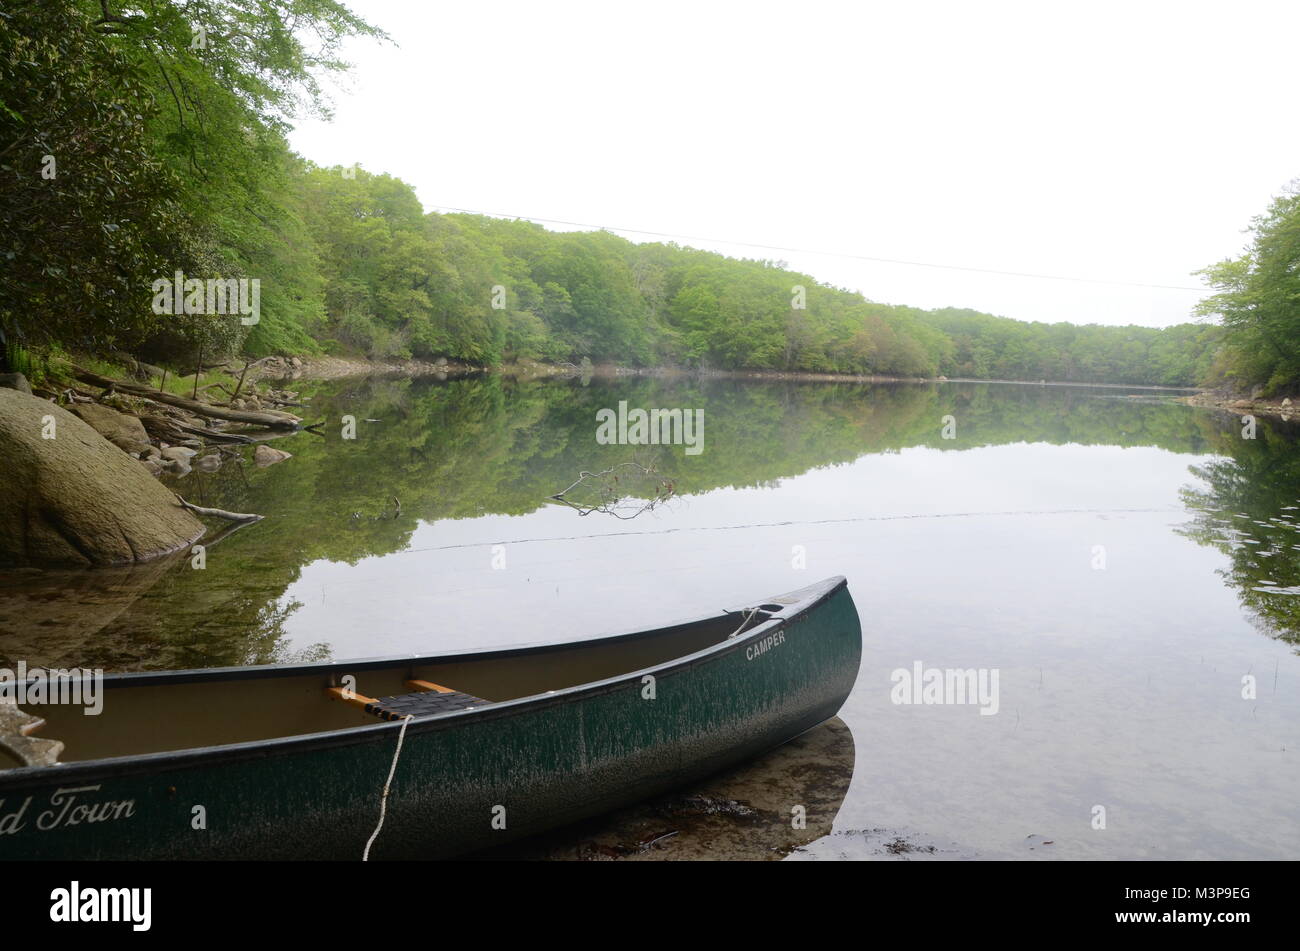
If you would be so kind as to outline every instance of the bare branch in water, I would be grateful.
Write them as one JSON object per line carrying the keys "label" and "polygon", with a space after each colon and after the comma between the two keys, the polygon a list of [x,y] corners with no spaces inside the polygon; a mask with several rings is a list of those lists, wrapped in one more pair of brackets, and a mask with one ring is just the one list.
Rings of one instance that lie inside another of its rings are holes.
{"label": "bare branch in water", "polygon": [[597,511],[621,519],[631,519],[652,510],[673,497],[675,490],[673,480],[660,479],[649,497],[624,493],[622,477],[652,479],[655,475],[655,469],[635,463],[624,463],[596,473],[582,471],[577,480],[557,494],[548,497],[547,501],[565,505],[577,511],[581,517]]}
{"label": "bare branch in water", "polygon": [[264,516],[257,514],[236,513],[218,509],[193,505],[178,494],[175,495],[182,507],[199,515],[224,519],[235,522],[247,523],[262,520]]}

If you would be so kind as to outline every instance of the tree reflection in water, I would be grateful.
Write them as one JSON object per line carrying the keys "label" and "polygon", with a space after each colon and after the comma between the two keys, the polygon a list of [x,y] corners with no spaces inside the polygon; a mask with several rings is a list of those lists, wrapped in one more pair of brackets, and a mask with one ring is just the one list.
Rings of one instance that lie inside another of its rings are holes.
{"label": "tree reflection in water", "polygon": [[1267,635],[1300,647],[1300,439],[1300,426],[1288,422],[1260,420],[1254,439],[1241,438],[1231,417],[1218,444],[1224,455],[1191,470],[1205,485],[1184,487],[1180,497],[1195,518],[1179,532],[1201,544],[1214,547],[1229,557],[1229,565],[1218,573],[1237,590],[1241,603],[1255,627]]}

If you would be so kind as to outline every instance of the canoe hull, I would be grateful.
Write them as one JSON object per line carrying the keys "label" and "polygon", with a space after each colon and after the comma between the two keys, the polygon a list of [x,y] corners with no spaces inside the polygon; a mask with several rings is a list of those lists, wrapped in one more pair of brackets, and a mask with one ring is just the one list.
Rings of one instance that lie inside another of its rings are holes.
{"label": "canoe hull", "polygon": [[[664,668],[546,697],[484,707],[477,711],[409,722],[395,770],[384,825],[371,850],[371,858],[432,858],[466,853],[601,813],[681,786],[782,744],[836,714],[856,680],[862,646],[857,611],[842,580],[802,591],[803,601],[788,615]],[[401,724],[257,744],[74,764],[0,774],[0,859],[359,859],[379,817],[380,791],[393,763]]]}

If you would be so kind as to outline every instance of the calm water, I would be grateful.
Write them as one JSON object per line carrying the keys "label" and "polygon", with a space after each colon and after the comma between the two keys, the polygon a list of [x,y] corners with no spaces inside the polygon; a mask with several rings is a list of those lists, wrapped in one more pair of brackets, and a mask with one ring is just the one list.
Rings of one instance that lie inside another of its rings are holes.
{"label": "calm water", "polygon": [[[820,800],[811,835],[776,848],[797,858],[894,858],[888,841],[905,841],[905,858],[1295,858],[1300,855],[1300,444],[1295,426],[1261,420],[1255,440],[1243,439],[1238,419],[1120,390],[1000,385],[881,386],[632,380],[519,384],[492,380],[334,383],[306,389],[324,432],[275,440],[295,458],[264,470],[236,461],[173,482],[193,502],[269,516],[212,546],[203,572],[180,560],[127,571],[0,577],[0,654],[8,661],[129,669],[190,667],[423,652],[594,635],[751,603],[830,575],[846,574],[862,618],[863,666],[837,731],[785,756],[837,757],[845,780],[790,793]],[[597,443],[596,410],[628,406],[704,409],[703,452]],[[890,673],[914,666],[998,670],[999,713],[968,705],[894,705]],[[619,481],[588,478],[569,498],[596,504],[602,487],[643,499],[672,487],[672,497],[631,518],[642,502],[590,513],[545,501],[581,476],[618,466]],[[356,440],[341,439],[342,415],[357,417]],[[1106,829],[1093,829],[1095,806],[1105,807]],[[1255,698],[1242,699],[1246,676],[1255,678]],[[951,416],[956,438],[944,439],[944,417]]]}

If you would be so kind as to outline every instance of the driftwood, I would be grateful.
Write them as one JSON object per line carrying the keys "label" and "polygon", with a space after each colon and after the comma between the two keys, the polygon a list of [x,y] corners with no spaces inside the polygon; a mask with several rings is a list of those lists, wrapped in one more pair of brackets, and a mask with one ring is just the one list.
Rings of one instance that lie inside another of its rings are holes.
{"label": "driftwood", "polygon": [[174,444],[179,443],[190,437],[196,437],[210,442],[248,444],[254,442],[252,438],[241,434],[229,433],[218,430],[195,426],[174,420],[167,417],[146,414],[139,417],[150,437]]}
{"label": "driftwood", "polygon": [[217,442],[248,444],[254,443],[254,439],[245,435],[233,433],[226,433],[218,430],[196,427],[183,424],[177,424],[179,429],[185,433],[202,438]]}
{"label": "driftwood", "polygon": [[253,522],[262,520],[265,516],[257,514],[234,513],[224,510],[193,505],[178,494],[176,496],[182,507],[198,515],[219,518],[235,522]]}
{"label": "driftwood", "polygon": [[187,437],[187,433],[179,423],[167,417],[151,415],[143,415],[138,417],[145,428],[150,437],[176,443]]}
{"label": "driftwood", "polygon": [[277,411],[253,411],[222,408],[140,385],[114,380],[73,365],[72,369],[75,376],[82,381],[103,387],[115,387],[118,392],[131,396],[137,396],[176,407],[195,415],[278,429],[299,429],[302,419],[291,414]]}

